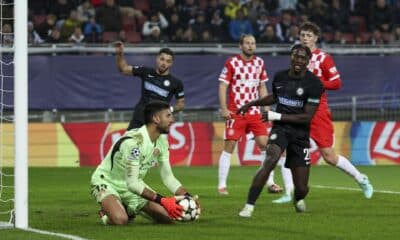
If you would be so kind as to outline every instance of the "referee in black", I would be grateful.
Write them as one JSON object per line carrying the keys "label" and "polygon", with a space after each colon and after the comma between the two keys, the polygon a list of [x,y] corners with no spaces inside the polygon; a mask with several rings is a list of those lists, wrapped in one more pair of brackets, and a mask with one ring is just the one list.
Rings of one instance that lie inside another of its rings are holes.
{"label": "referee in black", "polygon": [[132,118],[127,129],[128,130],[141,127],[144,123],[144,116],[143,114],[144,106],[148,103],[155,100],[170,103],[173,96],[176,99],[175,106],[171,107],[172,112],[182,111],[184,108],[184,90],[182,81],[178,79],[170,74],[170,67],[172,66],[174,59],[174,52],[168,48],[161,48],[156,58],[156,68],[151,68],[139,66],[133,66],[128,64],[124,56],[124,46],[122,42],[117,42],[115,46],[116,58],[116,64],[119,71],[124,74],[136,76],[142,79],[141,94],[140,100],[136,105]]}
{"label": "referee in black", "polygon": [[258,100],[253,101],[245,105],[238,110],[238,113],[244,113],[248,110],[250,106],[262,106],[276,104],[276,111],[269,111],[263,114],[263,120],[268,121],[273,121],[273,126],[271,130],[267,147],[267,156],[263,164],[258,170],[255,175],[248,193],[247,203],[239,214],[242,217],[251,217],[255,203],[261,192],[270,173],[275,167],[282,153],[286,150],[287,153],[285,167],[290,168],[292,173],[295,187],[294,198],[294,205],[297,212],[304,212],[306,208],[304,200],[308,192],[308,184],[310,164],[309,133],[310,122],[319,105],[321,95],[323,91],[323,86],[319,79],[312,73],[306,69],[312,55],[309,48],[298,44],[291,49],[291,61],[290,68],[276,73],[272,85],[272,94]]}

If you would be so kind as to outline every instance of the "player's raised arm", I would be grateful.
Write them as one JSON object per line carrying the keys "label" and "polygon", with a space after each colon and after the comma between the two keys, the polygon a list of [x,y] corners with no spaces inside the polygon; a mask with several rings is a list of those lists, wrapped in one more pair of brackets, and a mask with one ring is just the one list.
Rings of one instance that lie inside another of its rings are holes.
{"label": "player's raised arm", "polygon": [[132,69],[133,71],[133,67],[127,63],[127,62],[124,56],[124,46],[122,42],[117,42],[115,45],[116,60],[116,64],[119,71],[124,74],[127,75],[131,75],[133,74]]}

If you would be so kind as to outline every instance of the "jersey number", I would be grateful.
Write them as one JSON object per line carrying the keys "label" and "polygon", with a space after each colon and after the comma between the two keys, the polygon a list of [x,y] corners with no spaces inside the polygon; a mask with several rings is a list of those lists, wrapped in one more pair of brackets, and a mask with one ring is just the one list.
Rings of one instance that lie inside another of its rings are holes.
{"label": "jersey number", "polygon": [[227,127],[228,128],[233,128],[233,127],[235,120],[234,119],[230,119],[226,121]]}
{"label": "jersey number", "polygon": [[310,153],[310,148],[304,148],[303,151],[304,154],[305,152],[305,156],[304,159],[307,165],[311,164],[310,163],[311,157],[310,158],[311,151]]}

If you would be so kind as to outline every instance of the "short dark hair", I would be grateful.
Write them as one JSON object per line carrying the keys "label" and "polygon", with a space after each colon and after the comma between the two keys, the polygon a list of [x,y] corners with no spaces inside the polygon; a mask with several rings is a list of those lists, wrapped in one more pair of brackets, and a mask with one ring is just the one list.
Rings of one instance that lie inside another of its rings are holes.
{"label": "short dark hair", "polygon": [[144,123],[147,124],[152,122],[153,121],[152,119],[154,115],[163,110],[171,108],[169,107],[171,106],[167,103],[163,101],[153,101],[145,105],[144,110]]}
{"label": "short dark hair", "polygon": [[312,56],[312,54],[310,48],[306,46],[304,46],[300,44],[294,44],[296,45],[292,46],[291,50],[291,54],[296,50],[301,49],[305,50],[307,55],[309,58],[309,60]]}
{"label": "short dark hair", "polygon": [[175,53],[169,48],[161,48],[159,51],[158,55],[164,54],[163,53],[171,56],[174,61]]}
{"label": "short dark hair", "polygon": [[307,21],[300,25],[300,31],[309,31],[313,32],[316,36],[320,37],[321,33],[321,30],[319,26],[314,23],[310,22]]}
{"label": "short dark hair", "polygon": [[251,34],[242,34],[240,37],[239,44],[242,45],[244,41],[245,38],[249,37],[253,37],[255,40],[255,37]]}

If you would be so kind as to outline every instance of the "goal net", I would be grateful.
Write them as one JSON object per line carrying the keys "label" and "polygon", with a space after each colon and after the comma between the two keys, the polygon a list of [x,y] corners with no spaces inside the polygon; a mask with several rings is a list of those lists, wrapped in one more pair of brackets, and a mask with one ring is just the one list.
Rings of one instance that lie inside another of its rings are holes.
{"label": "goal net", "polygon": [[27,130],[27,18],[27,7],[26,1],[0,0],[0,228],[7,227],[28,228],[28,223],[27,204],[28,200],[27,195]]}

